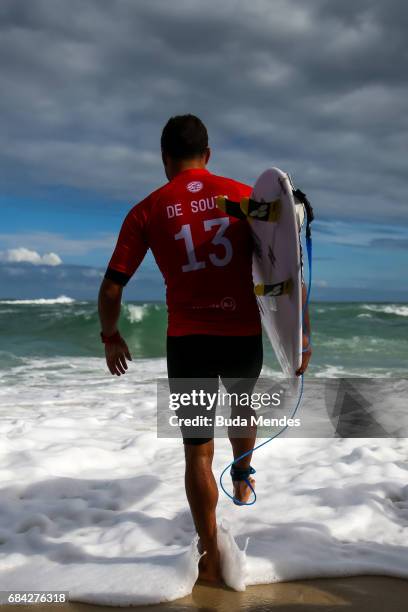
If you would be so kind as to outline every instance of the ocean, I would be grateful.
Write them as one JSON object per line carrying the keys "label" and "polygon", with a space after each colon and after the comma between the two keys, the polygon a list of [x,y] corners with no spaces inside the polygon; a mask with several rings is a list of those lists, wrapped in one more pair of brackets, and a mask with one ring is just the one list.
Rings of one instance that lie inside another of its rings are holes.
{"label": "ocean", "polygon": [[[351,303],[317,302],[310,305],[312,328],[313,357],[308,372],[308,376],[366,376],[395,377],[407,375],[408,369],[408,304],[376,303]],[[99,338],[99,325],[96,302],[90,301],[77,301],[65,296],[55,299],[19,300],[0,300],[0,368],[5,369],[40,358],[86,358],[103,356],[103,348]],[[160,303],[146,303],[126,302],[123,306],[119,327],[128,344],[134,359],[153,359],[165,356],[166,306]],[[265,364],[274,370],[279,368],[267,339],[264,343]]]}
{"label": "ocean", "polygon": [[[124,303],[120,325],[134,358],[125,376],[112,377],[105,366],[95,302],[77,301],[62,296],[54,300],[0,300],[0,590],[69,590],[70,600],[117,605],[136,605],[174,600],[190,593],[196,580],[198,559],[194,528],[184,493],[184,449],[180,439],[156,437],[156,379],[166,377],[165,347],[166,311],[162,304]],[[314,355],[305,382],[305,403],[298,412],[302,418],[307,417],[307,405],[315,406],[319,397],[314,390],[322,377],[386,377],[402,398],[392,413],[386,409],[381,411],[397,437],[290,437],[285,434],[258,450],[251,461],[256,470],[257,503],[249,508],[235,507],[221,491],[217,513],[219,541],[226,584],[239,591],[245,586],[320,577],[378,574],[408,578],[408,531],[407,440],[397,432],[405,411],[407,384],[399,379],[408,373],[408,305],[375,303],[312,303]],[[229,440],[217,437],[213,468],[216,479],[232,460]],[[265,341],[265,367],[268,373],[278,371],[277,363]],[[223,484],[231,491],[228,473]]]}

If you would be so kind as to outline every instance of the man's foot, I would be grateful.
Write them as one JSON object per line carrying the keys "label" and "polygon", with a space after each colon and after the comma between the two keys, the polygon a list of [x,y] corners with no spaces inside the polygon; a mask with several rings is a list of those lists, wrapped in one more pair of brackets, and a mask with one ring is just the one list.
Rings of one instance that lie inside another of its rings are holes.
{"label": "man's foot", "polygon": [[206,583],[215,584],[219,585],[223,583],[221,572],[220,556],[216,541],[205,547],[204,548],[199,540],[198,545],[198,549],[201,554],[205,551],[205,554],[200,558],[199,565],[199,572],[198,581]]}
{"label": "man's foot", "polygon": [[[238,481],[233,481],[234,493],[234,498],[242,503],[246,503],[250,498],[252,493],[251,489],[248,485],[243,479]],[[248,481],[250,482],[252,487],[255,488],[255,479],[252,477],[248,477]]]}

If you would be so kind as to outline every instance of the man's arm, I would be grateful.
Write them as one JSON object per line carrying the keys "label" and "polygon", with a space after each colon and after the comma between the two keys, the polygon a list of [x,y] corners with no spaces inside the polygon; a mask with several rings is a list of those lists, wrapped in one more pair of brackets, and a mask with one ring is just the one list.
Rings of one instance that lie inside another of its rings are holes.
{"label": "man's arm", "polygon": [[133,207],[126,217],[121,228],[116,246],[110,261],[100,288],[98,302],[98,309],[104,338],[106,361],[111,374],[121,376],[127,369],[126,359],[132,359],[126,343],[117,330],[117,325],[120,313],[123,288],[135,272],[145,256],[148,246],[144,229],[147,216],[146,208],[149,204],[149,198]]}
{"label": "man's arm", "polygon": [[[117,325],[120,313],[123,287],[109,279],[104,278],[99,291],[98,302],[98,310],[103,335],[109,338],[118,332]],[[120,335],[113,341],[109,341],[105,343],[105,355],[110,374],[119,376],[125,373],[128,367],[125,359],[132,360],[128,347],[124,339]]]}
{"label": "man's arm", "polygon": [[[308,306],[307,306],[304,313],[303,330],[302,347],[303,345],[302,362],[300,368],[296,371],[296,375],[298,376],[304,373],[308,366],[312,353],[310,342],[311,327]],[[307,294],[307,290],[305,285],[302,281],[302,307],[303,309],[306,302]]]}

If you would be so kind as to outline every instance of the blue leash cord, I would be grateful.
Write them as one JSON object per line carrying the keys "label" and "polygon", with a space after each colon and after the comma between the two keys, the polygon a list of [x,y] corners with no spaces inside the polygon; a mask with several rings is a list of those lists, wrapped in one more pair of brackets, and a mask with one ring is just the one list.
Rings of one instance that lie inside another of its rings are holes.
{"label": "blue leash cord", "polygon": [[[288,424],[273,436],[248,451],[247,451],[235,459],[225,467],[220,476],[219,481],[220,486],[225,495],[231,499],[236,505],[245,506],[250,506],[255,504],[257,497],[255,491],[248,478],[244,480],[250,488],[253,494],[253,498],[252,501],[246,502],[241,502],[227,491],[224,486],[222,480],[225,473],[235,464],[247,456],[278,437],[290,426]],[[304,317],[309,301],[311,288],[312,274],[312,242],[309,225],[307,226],[306,233],[306,247],[308,259],[308,270],[309,274],[308,281],[308,288],[305,303],[302,310],[302,329],[304,325]],[[294,410],[290,418],[293,419],[296,414],[301,402],[303,394],[304,381],[303,374],[299,375],[301,379],[299,396]],[[309,329],[309,345],[302,352],[306,352],[309,348],[311,335]],[[252,467],[251,473],[255,473],[255,471]]]}
{"label": "blue leash cord", "polygon": [[[289,426],[288,424],[273,436],[246,452],[241,455],[225,467],[220,476],[219,483],[220,481],[220,486],[224,493],[237,505],[244,505],[249,506],[255,504],[257,497],[255,491],[247,478],[246,481],[252,492],[254,496],[252,501],[248,502],[241,502],[228,492],[225,488],[222,481],[225,472],[229,469],[236,463],[245,457],[257,450],[282,434]],[[291,417],[292,419],[296,413],[301,402],[303,391],[303,373],[300,378],[301,378],[301,386],[299,395],[296,406]],[[251,473],[255,473],[255,471]]]}
{"label": "blue leash cord", "polygon": [[[305,303],[302,310],[302,330],[304,327],[304,317],[307,307],[309,303],[311,289],[312,279],[312,241],[310,231],[310,227],[306,234],[306,246],[308,261],[308,286]],[[302,352],[306,352],[310,348],[311,344],[311,329],[308,330],[309,336],[308,341],[308,346],[304,349],[302,349]]]}

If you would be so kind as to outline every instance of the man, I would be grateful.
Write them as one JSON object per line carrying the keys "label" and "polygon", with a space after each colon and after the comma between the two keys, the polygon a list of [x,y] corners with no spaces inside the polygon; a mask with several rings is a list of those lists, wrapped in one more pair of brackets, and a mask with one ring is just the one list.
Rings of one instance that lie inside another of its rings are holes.
{"label": "man", "polygon": [[[206,168],[210,155],[207,131],[200,119],[192,115],[172,117],[163,129],[161,140],[162,159],[168,182],[132,208],[126,217],[99,293],[99,311],[108,368],[114,376],[124,374],[131,356],[125,341],[117,330],[123,288],[140,264],[147,250],[151,248],[166,283],[166,299],[168,311],[167,362],[169,380],[204,379],[218,387],[218,376],[227,381],[234,378],[245,381],[250,392],[259,375],[263,361],[261,326],[252,280],[252,243],[249,225],[244,221],[228,217],[216,207],[215,196],[224,195],[235,201],[251,194],[251,187],[230,179],[213,175]],[[212,471],[214,444],[211,431],[206,438],[189,437],[183,432],[186,466],[185,479],[186,493],[200,541],[200,550],[207,552],[200,560],[199,578],[213,582],[221,581],[220,563],[217,545],[216,510],[218,490]],[[234,495],[238,501],[247,502],[251,492],[243,477],[249,477],[251,454],[236,464],[233,475]],[[256,429],[252,428],[246,438],[230,437],[235,459],[255,446]],[[310,356],[310,351],[304,357],[300,372],[305,370]]]}

